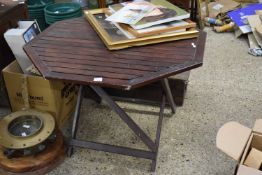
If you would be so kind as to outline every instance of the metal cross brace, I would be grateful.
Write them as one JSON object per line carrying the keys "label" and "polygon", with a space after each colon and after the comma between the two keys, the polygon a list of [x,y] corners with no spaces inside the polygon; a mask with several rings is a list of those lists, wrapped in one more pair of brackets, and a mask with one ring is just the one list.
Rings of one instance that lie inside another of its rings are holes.
{"label": "metal cross brace", "polygon": [[152,140],[128,115],[101,87],[97,86],[91,85],[90,86],[101,98],[107,102],[111,109],[115,111],[123,121],[123,122],[127,124],[130,129],[140,138],[149,149],[151,151],[148,151],[119,146],[105,144],[94,142],[77,140],[76,137],[78,126],[79,117],[81,106],[82,99],[83,85],[80,85],[74,117],[72,127],[71,139],[69,143],[70,146],[68,150],[68,155],[71,156],[73,152],[73,148],[76,146],[95,150],[119,154],[148,159],[152,160],[151,171],[155,171],[159,144],[161,132],[162,122],[164,114],[164,110],[166,101],[166,96],[169,103],[171,107],[173,113],[175,113],[176,107],[175,103],[174,103],[170,88],[169,86],[168,79],[163,79],[162,82],[163,89],[164,91],[160,108],[159,117],[157,126],[156,137],[155,141]]}

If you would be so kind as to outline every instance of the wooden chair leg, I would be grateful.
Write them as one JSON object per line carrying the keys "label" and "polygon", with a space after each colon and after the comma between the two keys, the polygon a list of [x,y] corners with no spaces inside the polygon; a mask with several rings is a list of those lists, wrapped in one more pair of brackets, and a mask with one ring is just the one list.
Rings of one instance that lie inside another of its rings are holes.
{"label": "wooden chair leg", "polygon": [[98,3],[98,7],[101,8],[105,8],[106,6],[106,0],[99,0],[97,1]]}
{"label": "wooden chair leg", "polygon": [[[199,26],[200,29],[204,29],[204,24],[201,18],[202,14],[201,3],[204,1],[200,0],[196,0],[197,2],[197,7],[196,8],[198,9],[197,18],[197,22]],[[208,11],[207,4],[209,1],[205,0],[206,10],[207,11]]]}
{"label": "wooden chair leg", "polygon": [[[106,8],[107,7],[106,0],[97,0],[98,4],[98,7],[101,8]],[[119,0],[113,0],[114,5],[115,3],[119,3]]]}

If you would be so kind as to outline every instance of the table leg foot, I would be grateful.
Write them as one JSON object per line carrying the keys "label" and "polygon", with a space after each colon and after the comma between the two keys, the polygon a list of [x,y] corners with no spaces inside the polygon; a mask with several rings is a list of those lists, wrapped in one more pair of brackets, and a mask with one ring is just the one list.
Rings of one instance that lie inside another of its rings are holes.
{"label": "table leg foot", "polygon": [[156,165],[157,161],[156,160],[152,160],[151,166],[150,169],[151,172],[155,172],[156,168]]}
{"label": "table leg foot", "polygon": [[162,123],[164,115],[164,111],[166,103],[166,98],[164,94],[163,93],[160,109],[158,123],[157,127],[156,136],[155,145],[156,143],[157,151],[155,153],[155,158],[152,160],[151,167],[150,171],[155,172],[156,168],[157,158],[158,154],[158,150],[160,142],[161,131],[162,127]]}
{"label": "table leg foot", "polygon": [[69,146],[67,152],[67,156],[70,157],[73,155],[73,150],[74,152],[73,146]]}

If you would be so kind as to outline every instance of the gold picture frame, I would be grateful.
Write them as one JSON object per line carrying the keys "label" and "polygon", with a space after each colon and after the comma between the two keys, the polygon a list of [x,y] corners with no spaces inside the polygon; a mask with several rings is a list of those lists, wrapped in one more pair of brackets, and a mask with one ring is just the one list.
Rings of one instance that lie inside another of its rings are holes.
{"label": "gold picture frame", "polygon": [[[111,28],[108,31],[107,25],[114,25],[109,22],[108,22],[103,19],[108,10],[107,8],[101,8],[103,9],[85,10],[84,13],[86,17],[86,18],[98,34],[103,41],[106,46],[109,50],[117,50],[135,46],[140,46],[144,45],[153,44],[170,41],[185,39],[193,38],[197,37],[199,32],[196,29],[177,33],[164,33],[157,35],[148,36],[137,38],[132,38],[132,39],[122,36],[118,37],[118,36],[115,37],[113,32],[111,32]],[[116,30],[117,29],[112,29],[112,30]]]}
{"label": "gold picture frame", "polygon": [[187,24],[186,24],[179,26],[172,26],[162,29],[156,30],[156,31],[140,32],[142,33],[136,32],[138,31],[134,29],[130,26],[125,24],[120,24],[118,25],[132,34],[136,37],[141,38],[139,37],[143,37],[155,35],[167,32],[170,32],[178,30],[185,29],[188,31],[189,30],[194,30],[196,27],[196,23],[191,21],[192,20],[184,20],[189,23]]}
{"label": "gold picture frame", "polygon": [[[129,25],[125,24],[118,24],[119,26],[133,35],[138,38],[141,37],[150,36],[159,34],[167,32],[174,32],[174,31],[183,29],[188,30],[194,30],[196,27],[196,23],[188,19],[183,20],[188,23],[186,23],[178,26],[168,26],[165,28],[157,29],[157,30],[141,32],[141,33],[134,29]],[[109,9],[105,10],[104,9],[105,14],[110,16],[112,14]]]}

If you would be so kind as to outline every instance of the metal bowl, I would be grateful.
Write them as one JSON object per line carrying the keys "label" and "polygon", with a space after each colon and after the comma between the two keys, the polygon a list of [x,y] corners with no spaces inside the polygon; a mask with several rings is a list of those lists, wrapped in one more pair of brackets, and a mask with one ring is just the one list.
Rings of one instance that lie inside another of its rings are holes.
{"label": "metal bowl", "polygon": [[11,123],[9,123],[8,127],[8,131],[12,136],[17,137],[21,137],[23,138],[32,136],[38,133],[41,129],[43,125],[43,121],[38,117],[34,115],[25,115],[14,119]]}

